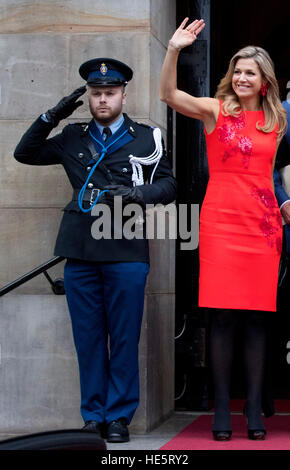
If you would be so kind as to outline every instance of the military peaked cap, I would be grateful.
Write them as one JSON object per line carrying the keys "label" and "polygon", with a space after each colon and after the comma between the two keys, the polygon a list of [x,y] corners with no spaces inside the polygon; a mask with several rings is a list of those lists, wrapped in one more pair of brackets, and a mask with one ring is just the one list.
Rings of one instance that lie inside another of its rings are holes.
{"label": "military peaked cap", "polygon": [[87,81],[87,84],[91,86],[120,85],[124,84],[125,86],[131,78],[132,80],[133,72],[130,67],[123,63],[117,60],[109,58],[98,58],[87,61],[80,66],[79,71],[82,78]]}

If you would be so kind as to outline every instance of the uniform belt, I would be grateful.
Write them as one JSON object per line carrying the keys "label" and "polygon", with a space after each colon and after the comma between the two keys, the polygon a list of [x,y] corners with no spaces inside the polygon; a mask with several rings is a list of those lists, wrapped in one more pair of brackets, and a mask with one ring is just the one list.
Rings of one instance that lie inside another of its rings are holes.
{"label": "uniform belt", "polygon": [[[99,195],[101,191],[102,190],[97,188],[94,188],[90,189],[86,189],[81,200],[90,202],[90,204],[91,206]],[[78,195],[79,197],[80,190],[74,190],[73,195],[73,199],[74,201],[78,201]]]}

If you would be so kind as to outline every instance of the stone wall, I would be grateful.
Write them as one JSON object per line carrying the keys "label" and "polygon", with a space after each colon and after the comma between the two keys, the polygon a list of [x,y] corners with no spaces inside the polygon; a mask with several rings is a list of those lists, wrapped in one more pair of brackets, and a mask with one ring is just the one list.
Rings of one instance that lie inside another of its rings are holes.
{"label": "stone wall", "polygon": [[[22,134],[37,116],[51,107],[62,97],[83,84],[78,72],[79,65],[86,60],[100,56],[116,57],[134,68],[134,78],[127,88],[128,99],[125,111],[134,119],[159,126],[166,137],[166,106],[159,101],[159,77],[168,39],[175,27],[175,0],[82,0],[2,0],[0,8],[0,82],[1,86],[0,127],[0,221],[1,225],[0,250],[1,261],[0,284],[4,285],[53,257],[53,248],[64,206],[71,198],[71,187],[61,166],[34,167],[20,164],[13,159],[13,151]],[[64,297],[55,297],[51,292],[49,284],[42,274],[1,299],[0,334],[1,357],[0,370],[1,389],[0,396],[0,429],[37,431],[52,428],[78,426],[80,422],[78,410],[79,405],[78,372],[71,335],[69,315]],[[149,430],[173,410],[174,357],[175,241],[155,241],[151,242],[151,270],[147,287],[142,337],[140,347],[141,391],[141,403],[132,424],[136,431]],[[70,119],[60,125],[56,133],[68,122],[91,119],[86,102]],[[50,270],[52,278],[63,276],[63,262]]]}

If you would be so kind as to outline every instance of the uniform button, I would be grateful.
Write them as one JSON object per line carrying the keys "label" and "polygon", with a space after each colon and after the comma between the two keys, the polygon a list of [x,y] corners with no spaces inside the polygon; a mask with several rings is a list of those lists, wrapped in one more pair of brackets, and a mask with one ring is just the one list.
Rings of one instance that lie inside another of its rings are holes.
{"label": "uniform button", "polygon": [[79,154],[78,152],[78,157],[81,158],[85,157],[84,156],[84,154],[80,152]]}
{"label": "uniform button", "polygon": [[91,167],[89,165],[87,168],[87,171],[90,171],[91,169]]}
{"label": "uniform button", "polygon": [[88,183],[88,188],[91,188],[89,189],[93,188],[94,184],[93,186],[93,183]]}
{"label": "uniform button", "polygon": [[128,169],[127,168],[123,168],[122,171],[124,173],[128,172]]}

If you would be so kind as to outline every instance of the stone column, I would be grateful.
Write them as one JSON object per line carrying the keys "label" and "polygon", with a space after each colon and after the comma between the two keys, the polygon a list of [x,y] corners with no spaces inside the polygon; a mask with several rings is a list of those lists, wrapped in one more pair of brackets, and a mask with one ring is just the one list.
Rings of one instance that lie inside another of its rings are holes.
{"label": "stone column", "polygon": [[[113,57],[125,62],[134,69],[134,78],[127,88],[128,99],[125,111],[135,120],[159,126],[166,139],[166,106],[159,101],[159,77],[168,39],[175,27],[175,0],[111,0],[107,2],[100,0],[2,0],[0,10],[0,74],[1,94],[0,119],[1,209],[0,214],[1,232],[0,245],[2,286],[51,258],[64,205],[71,199],[71,188],[61,165],[38,167],[22,165],[14,160],[13,151],[22,134],[36,117],[55,104],[62,97],[83,84],[78,72],[79,65],[86,60],[100,56]],[[1,432],[35,432],[50,429],[80,426],[78,370],[72,339],[70,321],[65,298],[54,296],[44,276],[39,276],[1,299],[0,332],[1,359],[0,364],[1,387],[0,398]],[[141,402],[132,424],[132,430],[143,432],[152,428],[170,414],[173,408],[174,362],[175,241],[153,240],[151,244],[151,270],[147,286],[143,327],[140,346]],[[67,122],[88,121],[90,117],[87,103],[53,132],[58,132]],[[63,263],[51,269],[49,274],[54,278],[63,276]]]}

